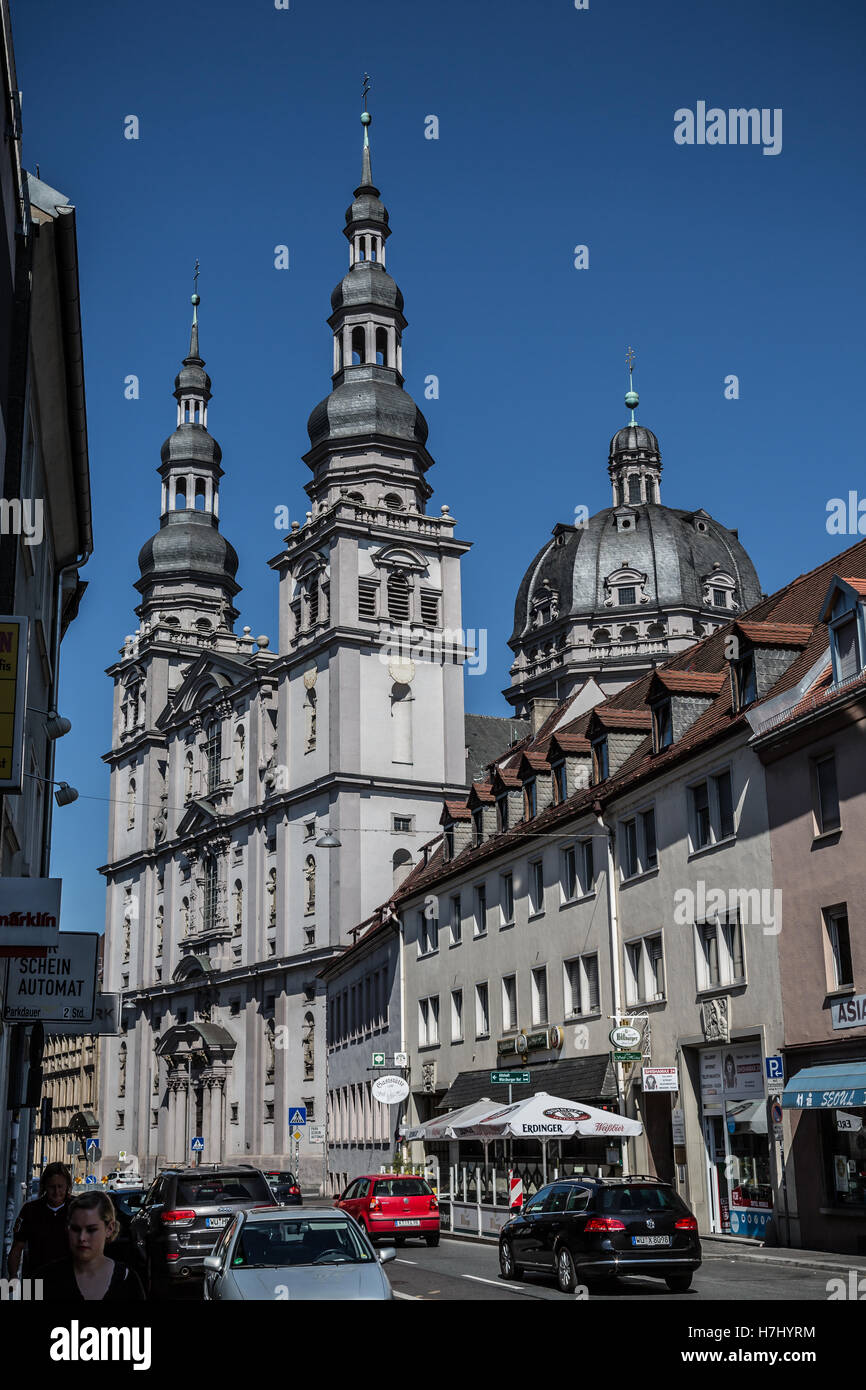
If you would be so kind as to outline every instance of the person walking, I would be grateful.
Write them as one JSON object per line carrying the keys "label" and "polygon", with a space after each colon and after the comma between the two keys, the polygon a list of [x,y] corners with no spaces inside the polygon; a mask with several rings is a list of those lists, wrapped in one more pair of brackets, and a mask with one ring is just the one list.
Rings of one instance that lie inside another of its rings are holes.
{"label": "person walking", "polygon": [[146,1300],[143,1288],[136,1272],[105,1254],[105,1244],[113,1239],[117,1231],[117,1219],[112,1199],[104,1192],[98,1190],[72,1198],[67,1215],[68,1251],[65,1257],[36,1271],[36,1277],[42,1281],[42,1300],[48,1302],[80,1302],[84,1301],[133,1302]]}
{"label": "person walking", "polygon": [[46,1166],[40,1178],[39,1196],[23,1205],[13,1228],[13,1241],[8,1257],[7,1266],[10,1277],[16,1278],[23,1260],[23,1276],[30,1278],[36,1269],[68,1254],[66,1219],[73,1186],[72,1174],[64,1164],[56,1162]]}

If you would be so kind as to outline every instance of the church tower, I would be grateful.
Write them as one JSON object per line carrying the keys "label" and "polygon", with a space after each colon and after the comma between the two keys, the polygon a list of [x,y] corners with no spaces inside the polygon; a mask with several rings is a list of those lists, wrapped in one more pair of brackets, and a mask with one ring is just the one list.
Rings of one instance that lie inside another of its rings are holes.
{"label": "church tower", "polygon": [[333,337],[332,389],[308,417],[310,448],[303,458],[312,475],[305,488],[312,504],[303,523],[294,521],[283,552],[270,561],[280,577],[280,650],[283,756],[288,772],[290,818],[326,825],[341,843],[326,855],[322,882],[331,944],[345,942],[347,931],[383,901],[418,857],[418,847],[438,832],[442,796],[465,785],[465,749],[462,665],[467,656],[461,618],[460,559],[470,545],[454,538],[455,521],[445,505],[437,516],[425,511],[433,491],[426,477],[434,462],[427,449],[427,422],[403,384],[403,295],[385,267],[390,218],[372,178],[368,113],[365,109],[361,180],[344,218],[350,268],[332,293],[329,323]]}

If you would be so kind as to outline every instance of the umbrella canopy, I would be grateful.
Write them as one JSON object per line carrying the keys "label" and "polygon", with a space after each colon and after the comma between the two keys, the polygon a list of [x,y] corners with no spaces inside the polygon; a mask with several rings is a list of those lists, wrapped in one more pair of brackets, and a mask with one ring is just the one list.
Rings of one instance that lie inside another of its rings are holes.
{"label": "umbrella canopy", "polygon": [[472,1119],[450,1122],[456,1137],[494,1138],[508,1135],[518,1138],[536,1138],[542,1140],[571,1137],[577,1134],[587,1137],[633,1137],[642,1133],[642,1123],[614,1112],[603,1111],[584,1103],[539,1092],[534,1096]]}
{"label": "umbrella canopy", "polygon": [[434,1118],[415,1126],[402,1126],[400,1130],[401,1137],[407,1140],[435,1140],[459,1136],[453,1134],[453,1125],[460,1122],[470,1123],[499,1108],[499,1104],[484,1098],[468,1105]]}

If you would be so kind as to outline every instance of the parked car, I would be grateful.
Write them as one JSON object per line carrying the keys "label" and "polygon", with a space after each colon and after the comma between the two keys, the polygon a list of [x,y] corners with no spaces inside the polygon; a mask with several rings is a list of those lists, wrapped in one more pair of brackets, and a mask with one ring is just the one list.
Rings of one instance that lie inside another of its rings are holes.
{"label": "parked car", "polygon": [[157,1291],[182,1279],[203,1275],[205,1257],[210,1255],[233,1217],[240,1211],[258,1208],[276,1208],[278,1203],[263,1173],[251,1165],[202,1165],[190,1168],[162,1170],[148,1191],[141,1207],[133,1216],[130,1225],[137,1261],[151,1290]]}
{"label": "parked car", "polygon": [[302,1200],[301,1190],[293,1173],[289,1171],[265,1170],[265,1176],[278,1202],[282,1205],[302,1205]]}
{"label": "parked car", "polygon": [[395,1249],[383,1249],[377,1254],[366,1235],[348,1215],[331,1209],[305,1209],[303,1215],[253,1210],[239,1213],[226,1229],[213,1254],[205,1258],[204,1298],[208,1301],[288,1300],[299,1301],[393,1300],[393,1293],[382,1264],[396,1257]]}
{"label": "parked car", "polygon": [[115,1238],[110,1244],[108,1251],[109,1255],[126,1264],[134,1263],[135,1255],[130,1229],[133,1215],[141,1207],[146,1195],[146,1190],[142,1185],[135,1189],[128,1189],[112,1192],[112,1199],[118,1222],[118,1232]]}
{"label": "parked car", "polygon": [[387,1235],[392,1236],[398,1246],[409,1236],[421,1236],[429,1246],[438,1246],[440,1235],[440,1217],[438,1199],[424,1178],[412,1175],[378,1173],[356,1178],[334,1202],[335,1206],[353,1216],[372,1239]]}
{"label": "parked car", "polygon": [[562,1292],[573,1292],[579,1282],[588,1284],[628,1274],[662,1278],[672,1292],[687,1291],[702,1259],[696,1218],[671,1185],[653,1177],[627,1176],[613,1178],[577,1178],[559,1181],[540,1189],[529,1201],[523,1211],[501,1229],[499,1243],[500,1270],[506,1280],[520,1279],[525,1270],[555,1274]]}
{"label": "parked car", "polygon": [[109,1173],[104,1181],[109,1192],[132,1191],[141,1189],[144,1185],[141,1176],[138,1172],[126,1170],[116,1170]]}

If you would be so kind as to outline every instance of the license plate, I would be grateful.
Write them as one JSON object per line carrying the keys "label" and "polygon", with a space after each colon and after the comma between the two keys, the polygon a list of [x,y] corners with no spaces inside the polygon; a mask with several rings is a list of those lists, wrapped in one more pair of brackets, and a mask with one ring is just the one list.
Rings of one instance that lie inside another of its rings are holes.
{"label": "license plate", "polygon": [[671,1236],[632,1236],[632,1242],[634,1246],[668,1246],[671,1242]]}
{"label": "license plate", "polygon": [[394,1222],[396,1226],[404,1227],[408,1226],[413,1227],[420,1225],[420,1220],[416,1219],[399,1219]]}
{"label": "license plate", "polygon": [[211,1228],[224,1228],[228,1222],[228,1217],[211,1217],[206,1219],[206,1227]]}

